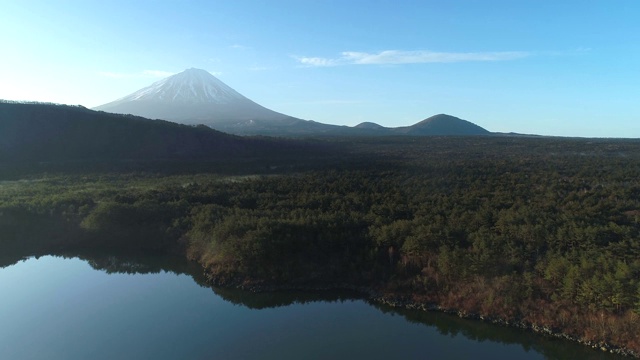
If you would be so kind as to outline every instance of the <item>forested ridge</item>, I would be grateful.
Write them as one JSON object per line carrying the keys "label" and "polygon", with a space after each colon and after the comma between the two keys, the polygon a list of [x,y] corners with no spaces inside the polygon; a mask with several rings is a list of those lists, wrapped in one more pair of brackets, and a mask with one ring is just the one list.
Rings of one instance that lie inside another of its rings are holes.
{"label": "forested ridge", "polygon": [[439,138],[333,139],[351,150],[351,155],[304,172],[229,177],[215,174],[169,175],[142,173],[65,175],[57,174],[1,183],[0,216],[1,248],[12,249],[0,257],[1,265],[17,261],[15,253],[24,256],[59,248],[86,247],[123,247],[178,252],[202,265],[211,282],[255,288],[329,286],[368,288],[391,299],[435,305],[439,307],[542,327],[606,346],[618,346],[640,353],[640,141],[503,137]]}
{"label": "forested ridge", "polygon": [[75,169],[70,165],[82,163],[76,167],[91,166],[93,162],[111,162],[112,169],[118,163],[137,161],[208,161],[225,159],[274,158],[289,158],[289,153],[317,154],[325,152],[312,144],[300,141],[262,137],[240,137],[220,132],[203,125],[191,126],[178,124],[162,120],[151,120],[136,116],[115,114],[90,110],[80,106],[57,105],[45,103],[19,103],[0,100],[0,175],[4,167],[10,169],[25,163],[67,163],[66,169]]}

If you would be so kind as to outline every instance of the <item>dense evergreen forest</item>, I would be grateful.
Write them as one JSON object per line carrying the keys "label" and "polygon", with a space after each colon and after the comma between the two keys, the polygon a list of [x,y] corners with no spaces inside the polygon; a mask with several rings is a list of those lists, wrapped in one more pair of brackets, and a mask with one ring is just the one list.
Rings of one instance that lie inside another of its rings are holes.
{"label": "dense evergreen forest", "polygon": [[400,303],[424,304],[559,332],[604,346],[622,347],[640,354],[640,141],[493,136],[462,137],[323,139],[327,146],[341,152],[327,152],[325,161],[305,163],[303,153],[287,171],[254,163],[254,168],[241,163],[234,173],[215,173],[215,166],[167,174],[160,171],[57,173],[54,166],[46,174],[30,172],[22,178],[14,171],[0,186],[0,265],[9,265],[24,256],[76,248],[120,248],[179,253],[199,263],[211,283],[256,289],[332,287],[365,289]]}

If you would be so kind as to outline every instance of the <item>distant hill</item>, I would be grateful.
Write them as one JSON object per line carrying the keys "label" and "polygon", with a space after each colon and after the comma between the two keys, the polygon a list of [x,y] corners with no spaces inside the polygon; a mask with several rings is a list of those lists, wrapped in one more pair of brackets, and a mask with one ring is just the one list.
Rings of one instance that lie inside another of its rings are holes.
{"label": "distant hill", "polygon": [[340,136],[413,135],[417,136],[440,135],[477,135],[489,132],[469,122],[448,115],[437,115],[412,126],[397,128],[388,128],[367,121],[354,127],[332,125],[308,120],[303,120],[270,110],[248,99],[206,71],[192,68],[159,81],[122,98],[93,109],[122,114],[130,114],[152,119],[162,119],[190,125],[203,124],[215,129],[232,134],[244,135],[293,136],[315,136],[319,135]]}
{"label": "distant hill", "polygon": [[90,110],[80,106],[26,103],[0,102],[0,161],[12,162],[21,161],[120,160],[133,159],[142,160],[165,159],[232,159],[236,157],[264,156],[271,154],[306,151],[305,147],[302,143],[286,140],[247,138],[226,134],[204,126],[189,126],[158,120],[151,120],[130,115],[120,115]]}
{"label": "distant hill", "polygon": [[460,119],[456,117],[444,114],[440,114],[430,117],[411,126],[394,128],[392,131],[399,134],[414,135],[446,136],[447,135],[487,135],[491,133],[483,128],[468,121]]}
{"label": "distant hill", "polygon": [[371,122],[364,122],[355,126],[354,128],[358,129],[377,130],[386,130],[388,129],[378,124]]}

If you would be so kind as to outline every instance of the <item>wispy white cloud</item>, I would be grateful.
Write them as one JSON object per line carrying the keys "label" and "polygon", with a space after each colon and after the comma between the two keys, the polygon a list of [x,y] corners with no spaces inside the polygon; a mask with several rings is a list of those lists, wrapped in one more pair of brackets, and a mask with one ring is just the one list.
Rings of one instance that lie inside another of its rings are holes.
{"label": "wispy white cloud", "polygon": [[345,65],[393,65],[404,64],[437,63],[472,62],[484,62],[505,61],[514,60],[527,57],[531,55],[529,52],[518,51],[498,52],[449,52],[415,51],[386,50],[376,53],[358,52],[352,51],[342,52],[340,58],[302,57],[293,57],[304,66],[315,67]]}
{"label": "wispy white cloud", "polygon": [[520,59],[529,55],[525,52],[476,52],[458,53],[442,52],[420,51],[403,51],[389,50],[374,54],[359,52],[342,52],[343,57],[355,64],[400,64],[423,63],[439,63],[462,62],[487,61],[502,61]]}
{"label": "wispy white cloud", "polygon": [[339,65],[345,63],[339,59],[333,59],[314,57],[293,57],[297,60],[302,64],[306,66],[320,67],[325,66],[334,66]]}
{"label": "wispy white cloud", "polygon": [[244,45],[236,44],[229,46],[234,49],[248,49],[249,47]]}

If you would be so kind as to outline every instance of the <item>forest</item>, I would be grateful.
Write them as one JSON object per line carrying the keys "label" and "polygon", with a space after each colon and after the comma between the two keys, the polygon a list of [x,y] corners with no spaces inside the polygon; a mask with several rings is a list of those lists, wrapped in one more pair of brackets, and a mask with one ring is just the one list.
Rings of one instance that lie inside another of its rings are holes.
{"label": "forest", "polygon": [[13,170],[0,184],[0,267],[11,264],[26,256],[81,249],[133,249],[149,252],[179,254],[201,265],[209,283],[258,290],[328,288],[360,289],[397,302],[416,304],[550,330],[604,347],[623,348],[640,355],[640,140],[551,138],[514,136],[480,136],[476,137],[328,138],[320,140],[328,149],[324,159],[292,156],[291,167],[270,167],[259,161],[219,167],[185,166],[179,172],[154,168],[93,168],[89,171],[64,171],[70,164],[49,165],[45,172]]}

